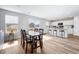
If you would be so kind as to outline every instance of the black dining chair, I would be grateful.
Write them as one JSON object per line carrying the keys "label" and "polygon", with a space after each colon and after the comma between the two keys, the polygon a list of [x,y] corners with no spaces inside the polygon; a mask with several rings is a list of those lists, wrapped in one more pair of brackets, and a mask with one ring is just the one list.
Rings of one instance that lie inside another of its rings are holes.
{"label": "black dining chair", "polygon": [[41,34],[34,37],[35,42],[36,40],[35,48],[36,48],[40,47],[42,50],[43,44],[43,35]]}
{"label": "black dining chair", "polygon": [[39,45],[42,50],[43,45],[43,41],[44,29],[39,29],[39,34],[40,32],[39,39],[38,40],[40,45]]}
{"label": "black dining chair", "polygon": [[40,48],[42,49],[43,45],[43,35],[40,34],[39,37]]}
{"label": "black dining chair", "polygon": [[22,28],[20,32],[21,34],[21,46],[22,44],[22,38],[23,40],[22,32]]}
{"label": "black dining chair", "polygon": [[33,50],[36,48],[37,44],[37,38],[34,38],[37,36],[32,36],[26,33],[26,31],[24,31],[23,34],[25,42],[26,47],[25,51],[27,54],[27,50],[29,46],[28,47],[28,43],[31,47],[31,53],[33,53]]}
{"label": "black dining chair", "polygon": [[39,35],[36,35],[32,38],[35,40],[33,40],[35,44],[34,47],[34,49],[37,49],[39,46],[42,50],[43,44],[43,38],[44,30],[42,29],[38,29],[37,32],[39,32]]}
{"label": "black dining chair", "polygon": [[23,47],[23,29],[21,29],[20,33],[21,31],[21,44]]}
{"label": "black dining chair", "polygon": [[21,44],[24,49],[25,46],[25,34],[26,36],[25,30],[21,29]]}

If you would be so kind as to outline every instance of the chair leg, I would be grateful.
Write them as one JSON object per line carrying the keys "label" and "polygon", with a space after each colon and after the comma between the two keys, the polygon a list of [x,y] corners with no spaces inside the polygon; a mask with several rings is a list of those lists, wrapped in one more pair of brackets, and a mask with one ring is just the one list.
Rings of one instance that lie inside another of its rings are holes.
{"label": "chair leg", "polygon": [[26,43],[26,46],[25,53],[27,53],[28,43]]}
{"label": "chair leg", "polygon": [[40,41],[40,46],[41,50],[43,46],[43,43],[41,39]]}
{"label": "chair leg", "polygon": [[37,40],[35,43],[35,48],[37,48]]}
{"label": "chair leg", "polygon": [[24,49],[25,43],[24,41],[22,46]]}
{"label": "chair leg", "polygon": [[22,38],[21,40],[21,46],[22,44]]}
{"label": "chair leg", "polygon": [[31,53],[33,53],[33,44],[31,44]]}

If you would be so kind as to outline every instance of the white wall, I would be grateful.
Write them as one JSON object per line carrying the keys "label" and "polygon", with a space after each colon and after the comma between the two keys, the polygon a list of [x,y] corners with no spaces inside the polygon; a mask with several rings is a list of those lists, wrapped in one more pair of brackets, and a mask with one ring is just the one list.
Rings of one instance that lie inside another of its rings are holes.
{"label": "white wall", "polygon": [[74,35],[75,35],[79,36],[79,16],[75,16],[77,17],[74,17]]}

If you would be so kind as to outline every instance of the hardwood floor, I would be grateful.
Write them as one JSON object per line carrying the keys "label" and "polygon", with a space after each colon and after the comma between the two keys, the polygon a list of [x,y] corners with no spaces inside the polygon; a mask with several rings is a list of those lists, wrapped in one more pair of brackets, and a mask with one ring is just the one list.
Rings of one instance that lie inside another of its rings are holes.
{"label": "hardwood floor", "polygon": [[[75,39],[71,38],[64,39],[60,38],[47,35],[44,35],[43,40],[44,44],[43,42],[43,47],[42,51],[39,47],[36,52],[36,50],[35,49],[34,54],[78,54],[79,52],[79,39]],[[20,46],[20,41],[19,40],[21,39],[17,40],[10,44],[10,45],[13,44],[14,44],[16,45],[13,45],[10,47],[5,48],[0,50],[0,53],[3,54],[25,54],[25,53],[24,49]],[[28,49],[28,55],[30,53],[30,49]],[[19,43],[17,44],[14,43],[17,42]]]}

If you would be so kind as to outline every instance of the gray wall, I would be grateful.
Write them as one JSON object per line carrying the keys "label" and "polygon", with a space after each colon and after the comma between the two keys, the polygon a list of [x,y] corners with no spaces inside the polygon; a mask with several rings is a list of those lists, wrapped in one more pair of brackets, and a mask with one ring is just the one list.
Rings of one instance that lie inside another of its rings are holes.
{"label": "gray wall", "polygon": [[[27,30],[29,26],[29,19],[33,20],[36,21],[34,20],[39,20],[40,22],[40,27],[44,29],[46,29],[45,22],[47,22],[47,20],[36,17],[27,15],[14,12],[1,9],[0,10],[0,29],[1,29],[5,32],[5,19],[5,15],[9,15],[18,16],[19,18],[18,33],[17,31],[17,35],[16,33],[15,37],[18,38],[20,37],[20,29],[22,28]],[[6,33],[5,34],[5,41],[7,36]]]}

